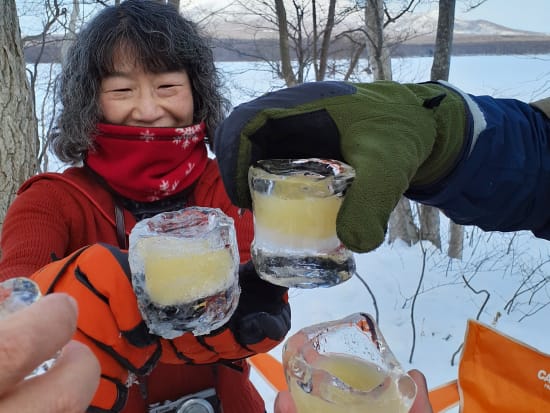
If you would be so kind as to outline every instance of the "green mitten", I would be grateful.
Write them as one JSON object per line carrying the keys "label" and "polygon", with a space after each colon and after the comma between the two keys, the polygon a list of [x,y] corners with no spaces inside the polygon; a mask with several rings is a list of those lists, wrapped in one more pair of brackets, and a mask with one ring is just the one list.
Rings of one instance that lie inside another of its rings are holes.
{"label": "green mitten", "polygon": [[248,166],[259,159],[292,158],[325,158],[342,160],[355,168],[356,178],[347,192],[337,220],[337,233],[342,242],[353,251],[362,252],[373,250],[383,242],[390,213],[411,183],[417,186],[427,185],[441,179],[451,170],[463,147],[465,129],[466,109],[462,97],[450,88],[437,83],[415,84],[401,84],[385,81],[366,84],[353,84],[341,82],[315,82],[273,92],[237,107],[216,132],[214,147],[226,189],[233,203],[244,208],[251,205],[247,180]]}

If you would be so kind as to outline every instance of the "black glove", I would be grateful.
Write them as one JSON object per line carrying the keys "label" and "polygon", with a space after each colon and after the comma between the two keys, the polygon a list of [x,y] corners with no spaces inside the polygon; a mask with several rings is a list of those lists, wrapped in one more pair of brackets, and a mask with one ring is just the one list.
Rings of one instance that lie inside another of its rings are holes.
{"label": "black glove", "polygon": [[[258,352],[266,352],[284,338],[291,326],[291,312],[288,300],[288,288],[275,285],[261,279],[254,268],[252,261],[248,261],[246,264],[242,264],[239,269],[239,282],[242,290],[238,306],[232,318],[235,337],[239,343]],[[265,340],[273,340],[274,345]]]}

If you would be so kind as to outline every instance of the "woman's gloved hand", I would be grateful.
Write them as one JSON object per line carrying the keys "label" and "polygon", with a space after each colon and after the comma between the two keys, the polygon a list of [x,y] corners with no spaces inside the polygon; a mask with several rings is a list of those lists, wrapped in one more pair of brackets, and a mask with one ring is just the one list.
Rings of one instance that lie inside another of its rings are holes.
{"label": "woman's gloved hand", "polygon": [[355,168],[356,177],[348,191],[337,218],[337,233],[342,242],[353,251],[364,252],[374,249],[383,242],[390,213],[409,186],[421,187],[438,181],[450,173],[464,148],[465,124],[469,113],[460,94],[450,88],[438,83],[408,84],[381,81],[368,84],[354,84],[342,82],[315,82],[273,92],[238,106],[215,132],[214,148],[227,192],[235,206],[251,208],[251,203],[247,177],[249,166],[259,159],[292,158],[325,158],[341,160]]}
{"label": "woman's gloved hand", "polygon": [[125,405],[129,386],[134,375],[143,375],[149,373],[159,360],[161,353],[159,337],[149,334],[138,308],[136,297],[132,288],[130,272],[126,253],[112,246],[101,244],[95,244],[83,248],[63,259],[54,262],[44,267],[30,277],[40,285],[42,293],[64,292],[75,298],[80,309],[77,322],[77,332],[73,338],[89,346],[101,364],[101,377],[99,386],[91,403],[89,412],[119,412]]}
{"label": "woman's gloved hand", "polygon": [[171,340],[162,340],[163,350],[162,361],[169,363],[183,363],[202,364],[223,361],[232,361],[241,359],[257,353],[267,352],[281,342],[290,329],[291,317],[287,289],[267,282],[259,278],[251,261],[239,267],[239,283],[242,291],[236,311],[225,325],[207,335],[198,336],[188,333]]}

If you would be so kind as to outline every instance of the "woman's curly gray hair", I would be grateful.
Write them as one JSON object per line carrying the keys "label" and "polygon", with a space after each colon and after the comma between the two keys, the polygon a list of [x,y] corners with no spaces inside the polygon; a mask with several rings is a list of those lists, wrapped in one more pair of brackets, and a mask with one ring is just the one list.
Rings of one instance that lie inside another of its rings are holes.
{"label": "woman's curly gray hair", "polygon": [[97,123],[101,121],[99,98],[101,79],[113,72],[115,54],[121,51],[136,59],[138,65],[153,73],[186,70],[191,81],[194,101],[194,122],[205,121],[207,128],[207,136],[213,138],[214,131],[225,115],[229,106],[228,101],[221,96],[221,81],[214,64],[213,54],[208,39],[200,34],[196,24],[180,15],[174,7],[149,0],[127,0],[119,5],[104,9],[81,30],[68,52],[60,77],[60,96],[62,107],[55,132],[51,138],[52,149],[58,158],[70,164],[77,164],[83,161],[87,152],[92,146]]}

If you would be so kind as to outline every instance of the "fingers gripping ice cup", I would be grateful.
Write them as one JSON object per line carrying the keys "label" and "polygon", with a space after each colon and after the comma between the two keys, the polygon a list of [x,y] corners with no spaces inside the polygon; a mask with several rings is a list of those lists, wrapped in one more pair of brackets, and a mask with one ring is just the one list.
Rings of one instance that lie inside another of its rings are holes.
{"label": "fingers gripping ice cup", "polygon": [[132,276],[132,281],[142,315],[152,333],[170,339],[177,337],[189,331],[196,335],[204,335],[226,323],[236,309],[240,293],[238,278],[239,256],[233,220],[218,209],[199,207],[190,207],[179,211],[163,213],[141,221],[134,227],[130,235],[129,260]]}
{"label": "fingers gripping ice cup", "polygon": [[[40,299],[42,296],[39,285],[30,279],[23,277],[16,277],[0,282],[0,319],[3,319],[14,313],[31,305]],[[40,365],[30,374],[26,378],[31,378],[42,374],[49,370],[54,364],[57,356],[44,362]]]}
{"label": "fingers gripping ice cup", "polygon": [[333,286],[348,280],[355,271],[355,263],[352,252],[345,248],[336,235],[336,217],[344,196],[345,191],[355,176],[353,167],[338,161],[312,158],[313,159],[276,159],[259,161],[249,168],[249,184],[252,200],[255,236],[251,248],[253,262],[261,278],[274,284],[289,287],[308,288]]}
{"label": "fingers gripping ice cup", "polygon": [[361,313],[356,313],[342,319],[306,327],[288,339],[283,348],[283,365],[288,386],[299,413],[366,413],[407,413],[412,405],[416,396],[416,385],[410,376],[404,372],[388,346],[371,316]]}

